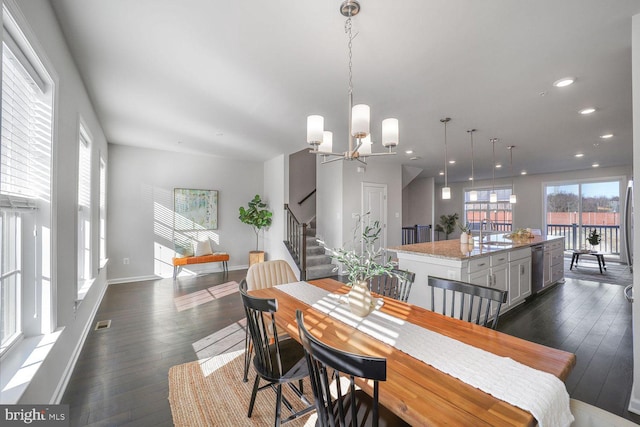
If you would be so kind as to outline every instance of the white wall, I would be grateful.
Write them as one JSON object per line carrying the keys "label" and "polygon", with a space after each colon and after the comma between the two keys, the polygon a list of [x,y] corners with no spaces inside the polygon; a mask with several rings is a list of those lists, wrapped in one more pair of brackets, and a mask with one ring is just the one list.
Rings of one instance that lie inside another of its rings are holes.
{"label": "white wall", "polygon": [[316,155],[310,154],[308,148],[289,155],[289,173],[287,177],[289,192],[288,203],[290,209],[300,223],[309,223],[316,215],[316,195],[313,195],[307,199],[300,206],[298,203],[311,193],[316,187]]}
{"label": "white wall", "polygon": [[[95,194],[99,177],[98,152],[108,161],[106,140],[82,81],[69,51],[49,2],[45,0],[4,1],[20,24],[27,23],[24,30],[44,63],[51,66],[55,84],[54,115],[52,221],[52,246],[53,260],[51,276],[53,311],[57,327],[63,329],[48,355],[20,398],[20,403],[51,403],[58,402],[79,351],[79,347],[96,310],[106,286],[106,271],[97,271],[97,243],[93,246],[93,269],[96,279],[91,289],[76,308],[77,275],[76,236],[78,141],[79,116],[81,116],[92,136],[92,181]],[[97,203],[94,203],[93,223],[97,224]],[[97,232],[94,227],[93,239],[97,242]]]}
{"label": "white wall", "polygon": [[316,225],[317,231],[317,236],[325,241],[328,247],[341,247],[343,243],[343,238],[342,227],[338,226],[342,223],[343,211],[343,200],[342,196],[343,192],[342,184],[343,180],[343,170],[341,161],[330,163],[324,165],[320,164],[320,158],[317,159],[316,173],[317,193],[316,191],[317,221]]}
{"label": "white wall", "polygon": [[[633,144],[633,175],[640,178],[640,14],[634,16],[632,22],[632,68],[633,112],[633,133],[634,137]],[[630,399],[629,410],[640,415],[640,293],[638,289],[634,289],[635,300],[632,313],[633,319],[634,371],[634,380],[633,387]],[[635,208],[633,221],[635,225],[634,232],[633,252],[635,255],[635,266],[633,276],[633,280],[634,284],[640,282],[640,270],[638,261],[640,258],[640,208]],[[638,199],[638,178],[635,181],[635,198]]]}
{"label": "white wall", "polygon": [[417,178],[410,182],[403,190],[403,226],[424,225],[433,224],[433,210],[434,188],[434,177],[427,178]]}
{"label": "white wall", "polygon": [[[240,206],[245,206],[256,194],[260,194],[275,212],[278,208],[263,196],[264,163],[224,159],[199,155],[182,154],[110,144],[108,211],[108,253],[111,261],[108,279],[114,282],[123,282],[159,276],[169,277],[172,271],[171,258],[174,254],[172,237],[173,219],[173,188],[186,188],[218,190],[218,229],[212,232],[211,237],[219,241],[213,251],[226,251],[230,254],[229,268],[245,268],[248,264],[248,252],[255,249],[255,235],[251,227],[238,221],[238,210]],[[189,267],[191,272],[219,271],[221,266],[216,263]],[[124,257],[129,259],[128,266],[123,263]]]}

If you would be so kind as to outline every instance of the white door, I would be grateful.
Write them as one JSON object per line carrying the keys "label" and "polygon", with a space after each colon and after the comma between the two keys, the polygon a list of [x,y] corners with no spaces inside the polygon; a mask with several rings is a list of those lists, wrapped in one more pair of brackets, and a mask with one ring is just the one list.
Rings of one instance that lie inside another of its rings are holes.
{"label": "white door", "polygon": [[363,217],[363,222],[361,225],[363,228],[374,223],[375,221],[379,221],[382,231],[379,241],[376,244],[376,249],[379,247],[386,247],[387,215],[387,185],[362,182],[362,208],[361,213]]}

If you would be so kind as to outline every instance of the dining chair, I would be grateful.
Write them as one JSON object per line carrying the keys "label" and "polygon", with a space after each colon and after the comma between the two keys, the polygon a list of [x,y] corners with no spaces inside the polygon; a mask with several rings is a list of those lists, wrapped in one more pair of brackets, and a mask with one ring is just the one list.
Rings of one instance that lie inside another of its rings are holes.
{"label": "dining chair", "polygon": [[370,290],[384,296],[392,298],[406,303],[409,297],[412,285],[415,279],[415,273],[410,272],[405,270],[393,269],[390,276],[386,274],[373,277],[370,281]]}
{"label": "dining chair", "polygon": [[[428,284],[431,288],[431,310],[450,317],[456,317],[461,320],[465,320],[482,326],[489,327],[496,330],[501,307],[507,300],[507,291],[497,289],[449,279],[429,276],[428,280]],[[442,289],[442,302],[440,306],[440,310],[435,310],[436,298],[435,289],[437,288]],[[450,305],[447,304],[447,295],[450,294]],[[459,303],[456,308],[456,296],[459,296]],[[492,313],[492,304],[496,312]]]}
{"label": "dining chair", "polygon": [[[239,286],[247,321],[247,325],[254,348],[253,364],[256,374],[247,416],[251,417],[258,392],[268,387],[276,391],[275,426],[290,421],[314,410],[314,405],[307,400],[303,394],[303,379],[309,376],[304,350],[298,342],[292,339],[279,340],[276,325],[276,315],[278,304],[276,299],[257,298],[247,294],[247,282],[243,279]],[[282,392],[282,385],[288,385],[291,389],[306,405],[304,409],[295,413],[291,404]],[[281,408],[283,403],[292,414],[283,421]],[[268,383],[260,387],[261,379]]]}
{"label": "dining chair", "polygon": [[[305,328],[303,312],[296,310],[296,317],[300,339],[304,349],[313,391],[317,416],[316,426],[326,427],[345,426],[405,426],[409,425],[384,406],[379,404],[379,381],[386,381],[386,358],[362,355],[345,352],[330,346],[318,340]],[[355,386],[355,382],[356,377],[373,381],[373,397]]]}
{"label": "dining chair", "polygon": [[[254,264],[248,269],[246,279],[249,290],[253,290],[267,288],[282,284],[290,283],[298,281],[293,271],[288,263],[283,260],[273,260]],[[248,370],[252,353],[250,335],[246,329],[245,340],[245,361],[243,379],[244,383],[248,381]],[[285,332],[280,330],[281,336]]]}

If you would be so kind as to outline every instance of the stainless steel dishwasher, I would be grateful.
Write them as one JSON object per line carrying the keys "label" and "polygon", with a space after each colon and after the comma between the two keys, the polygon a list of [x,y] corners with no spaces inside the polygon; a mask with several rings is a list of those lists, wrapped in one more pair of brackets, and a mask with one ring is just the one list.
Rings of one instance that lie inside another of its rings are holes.
{"label": "stainless steel dishwasher", "polygon": [[544,248],[542,244],[531,246],[531,277],[532,295],[538,292],[543,289],[544,283]]}

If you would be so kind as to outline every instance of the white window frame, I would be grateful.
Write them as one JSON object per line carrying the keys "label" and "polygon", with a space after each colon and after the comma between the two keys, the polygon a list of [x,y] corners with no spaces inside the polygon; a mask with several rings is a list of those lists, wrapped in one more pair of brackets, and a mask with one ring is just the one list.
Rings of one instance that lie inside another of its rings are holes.
{"label": "white window frame", "polygon": [[[496,186],[495,191],[498,196],[498,203],[489,203],[489,193],[493,190],[491,187],[477,188],[468,188],[464,190],[464,197],[463,214],[459,221],[462,223],[470,223],[472,231],[480,230],[481,226],[483,231],[511,231],[513,227],[514,217],[513,205],[508,201],[512,191],[512,186]],[[469,201],[469,193],[473,190],[477,191],[478,195],[478,200],[474,202]],[[502,212],[509,212],[512,221],[506,221],[506,213],[501,215],[495,211]],[[467,211],[482,212],[478,215],[471,215],[470,219]],[[498,221],[502,215],[504,221]],[[494,211],[494,215],[489,214]]]}
{"label": "white window frame", "polygon": [[[28,26],[22,21],[28,33],[24,33],[13,16],[22,18],[14,2],[3,2],[2,9],[3,37],[2,56],[0,63],[7,64],[11,60],[12,67],[2,66],[3,80],[2,109],[3,166],[0,170],[3,183],[0,187],[0,209],[4,218],[1,247],[3,261],[0,276],[5,279],[18,276],[21,280],[15,286],[15,301],[9,309],[2,308],[3,316],[11,310],[17,330],[10,340],[5,340],[0,347],[0,359],[9,358],[10,349],[18,348],[22,338],[51,332],[55,326],[54,300],[53,293],[54,284],[50,269],[53,262],[51,247],[52,208],[53,148],[54,81],[51,74],[40,59],[42,50],[30,43],[34,38]],[[22,169],[17,173],[6,166],[8,160]],[[14,92],[9,81],[21,84],[23,89]],[[10,153],[9,146],[16,150],[21,140],[24,147]],[[12,234],[12,238],[7,238],[6,232]],[[18,110],[19,102],[25,106]]]}
{"label": "white window frame", "polygon": [[78,175],[77,186],[78,190],[77,195],[77,248],[78,276],[77,299],[82,300],[93,283],[94,279],[92,260],[92,227],[93,229],[92,213],[92,137],[82,119],[80,117],[78,129]]}
{"label": "white window frame", "polygon": [[107,165],[101,153],[99,159],[99,165],[100,169],[99,178],[100,182],[99,186],[100,190],[99,199],[99,255],[100,263],[99,267],[102,268],[106,265],[107,260],[106,223],[107,185]]}

